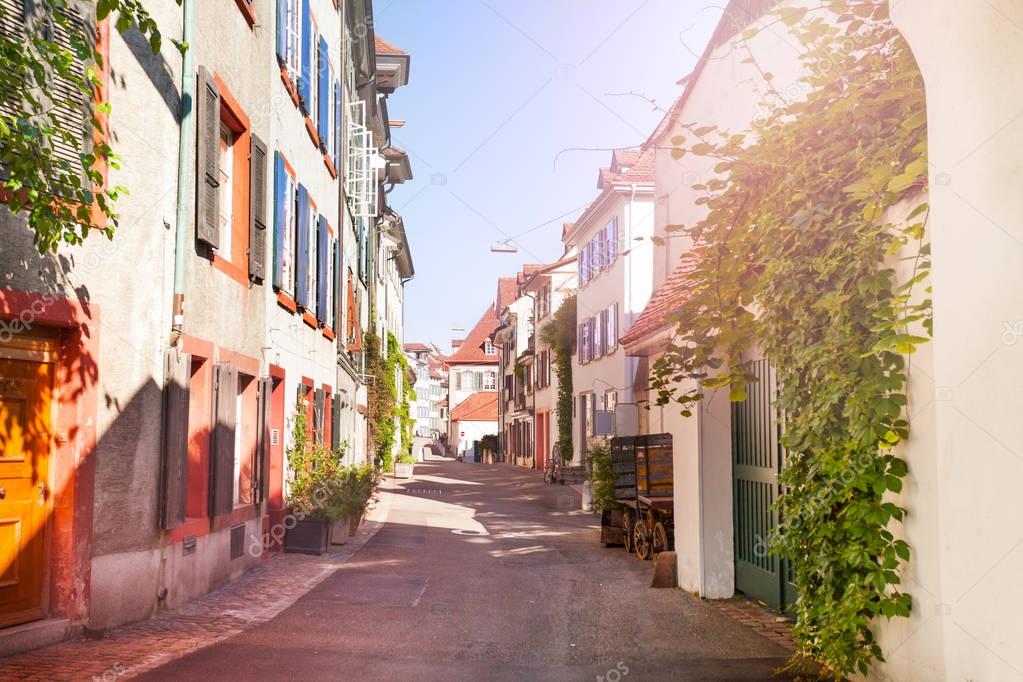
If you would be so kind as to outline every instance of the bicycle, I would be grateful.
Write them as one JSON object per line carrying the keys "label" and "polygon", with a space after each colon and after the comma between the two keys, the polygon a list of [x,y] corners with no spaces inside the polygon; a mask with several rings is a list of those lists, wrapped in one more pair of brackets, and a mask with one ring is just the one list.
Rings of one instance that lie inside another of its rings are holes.
{"label": "bicycle", "polygon": [[544,480],[545,484],[551,484],[560,480],[561,476],[562,462],[559,445],[556,444],[553,449],[551,457],[545,468],[544,475]]}

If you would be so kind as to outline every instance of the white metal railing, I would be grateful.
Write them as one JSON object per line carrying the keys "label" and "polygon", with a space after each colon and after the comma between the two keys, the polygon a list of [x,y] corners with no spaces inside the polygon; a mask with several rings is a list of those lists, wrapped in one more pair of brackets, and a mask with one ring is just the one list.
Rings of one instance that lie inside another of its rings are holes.
{"label": "white metal railing", "polygon": [[374,161],[376,154],[372,133],[366,125],[366,109],[364,100],[356,100],[348,104],[348,153],[346,173],[346,192],[354,217],[377,217],[377,192],[376,165]]}

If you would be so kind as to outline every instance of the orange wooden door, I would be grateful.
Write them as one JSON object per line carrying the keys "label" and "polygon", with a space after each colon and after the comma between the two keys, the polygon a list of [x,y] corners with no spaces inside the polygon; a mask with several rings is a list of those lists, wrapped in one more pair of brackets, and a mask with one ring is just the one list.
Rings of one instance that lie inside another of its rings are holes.
{"label": "orange wooden door", "polygon": [[45,617],[44,589],[48,566],[46,529],[52,495],[48,489],[48,466],[52,440],[53,366],[44,362],[4,359],[0,356],[0,628]]}

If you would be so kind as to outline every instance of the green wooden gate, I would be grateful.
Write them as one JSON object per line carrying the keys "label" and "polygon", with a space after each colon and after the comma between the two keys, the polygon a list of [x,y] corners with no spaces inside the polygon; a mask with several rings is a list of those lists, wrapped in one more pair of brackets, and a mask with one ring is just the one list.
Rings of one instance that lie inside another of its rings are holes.
{"label": "green wooden gate", "polygon": [[795,597],[790,568],[785,561],[770,551],[770,537],[779,520],[772,507],[780,492],[778,477],[785,457],[780,441],[781,429],[772,406],[776,386],[774,374],[767,360],[759,360],[752,364],[758,381],[749,386],[746,401],[732,404],[733,504],[735,571],[736,589],[780,611],[794,604]]}

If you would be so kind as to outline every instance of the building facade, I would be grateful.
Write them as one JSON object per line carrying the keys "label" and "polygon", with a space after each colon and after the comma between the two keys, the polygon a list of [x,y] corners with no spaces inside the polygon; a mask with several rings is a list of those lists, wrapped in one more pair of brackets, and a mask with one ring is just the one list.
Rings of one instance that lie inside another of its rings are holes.
{"label": "building facade", "polygon": [[[495,310],[495,305],[491,305],[465,339],[456,344],[452,354],[447,360],[449,386],[447,407],[449,415],[448,450],[459,456],[472,451],[475,442],[485,435],[498,435],[497,396],[497,387],[499,363],[498,350],[494,342],[499,322]],[[486,394],[485,419],[473,419],[473,428],[459,428],[459,420],[467,410],[475,414],[482,405],[483,398],[473,398],[480,393]],[[471,409],[459,407],[472,398]],[[489,405],[492,395],[494,406],[492,420]]]}
{"label": "building facade", "polygon": [[654,232],[654,158],[652,150],[629,150],[614,151],[610,167],[600,170],[598,182],[599,195],[563,235],[564,248],[576,251],[578,260],[578,293],[576,303],[578,331],[573,370],[573,389],[575,393],[573,462],[578,465],[584,463],[589,440],[595,435],[597,412],[614,412],[618,403],[632,403],[637,362],[619,349],[619,337],[641,313],[653,292]]}
{"label": "building facade", "polygon": [[[347,448],[353,459],[366,458],[362,335],[372,327],[367,271],[375,267],[383,286],[385,328],[401,337],[402,286],[413,273],[404,227],[389,213],[379,187],[411,178],[402,153],[385,157],[386,133],[371,142],[365,133],[373,124],[386,130],[385,97],[408,78],[408,56],[392,47],[378,60],[369,0],[280,0],[276,2],[155,4],[147,7],[163,33],[165,49],[154,55],[141,35],[114,31],[111,18],[97,23],[93,3],[72,3],[69,11],[95,39],[103,60],[99,99],[111,105],[102,130],[123,159],[105,170],[105,183],[131,189],[118,202],[119,221],[110,241],[94,237],[40,256],[22,219],[3,209],[0,224],[5,237],[0,264],[0,450],[26,465],[0,468],[5,489],[19,492],[0,501],[0,514],[16,519],[2,560],[14,581],[0,590],[0,636],[19,636],[11,627],[33,622],[35,635],[57,639],[84,627],[99,631],[146,618],[216,588],[258,565],[275,546],[265,539],[285,511],[288,475],[286,454],[294,411],[308,409],[315,438]],[[17,39],[39,29],[12,2],[0,30]],[[170,47],[170,39],[189,43],[186,58]],[[377,124],[361,114],[370,101]],[[88,121],[87,106],[69,113]]]}

